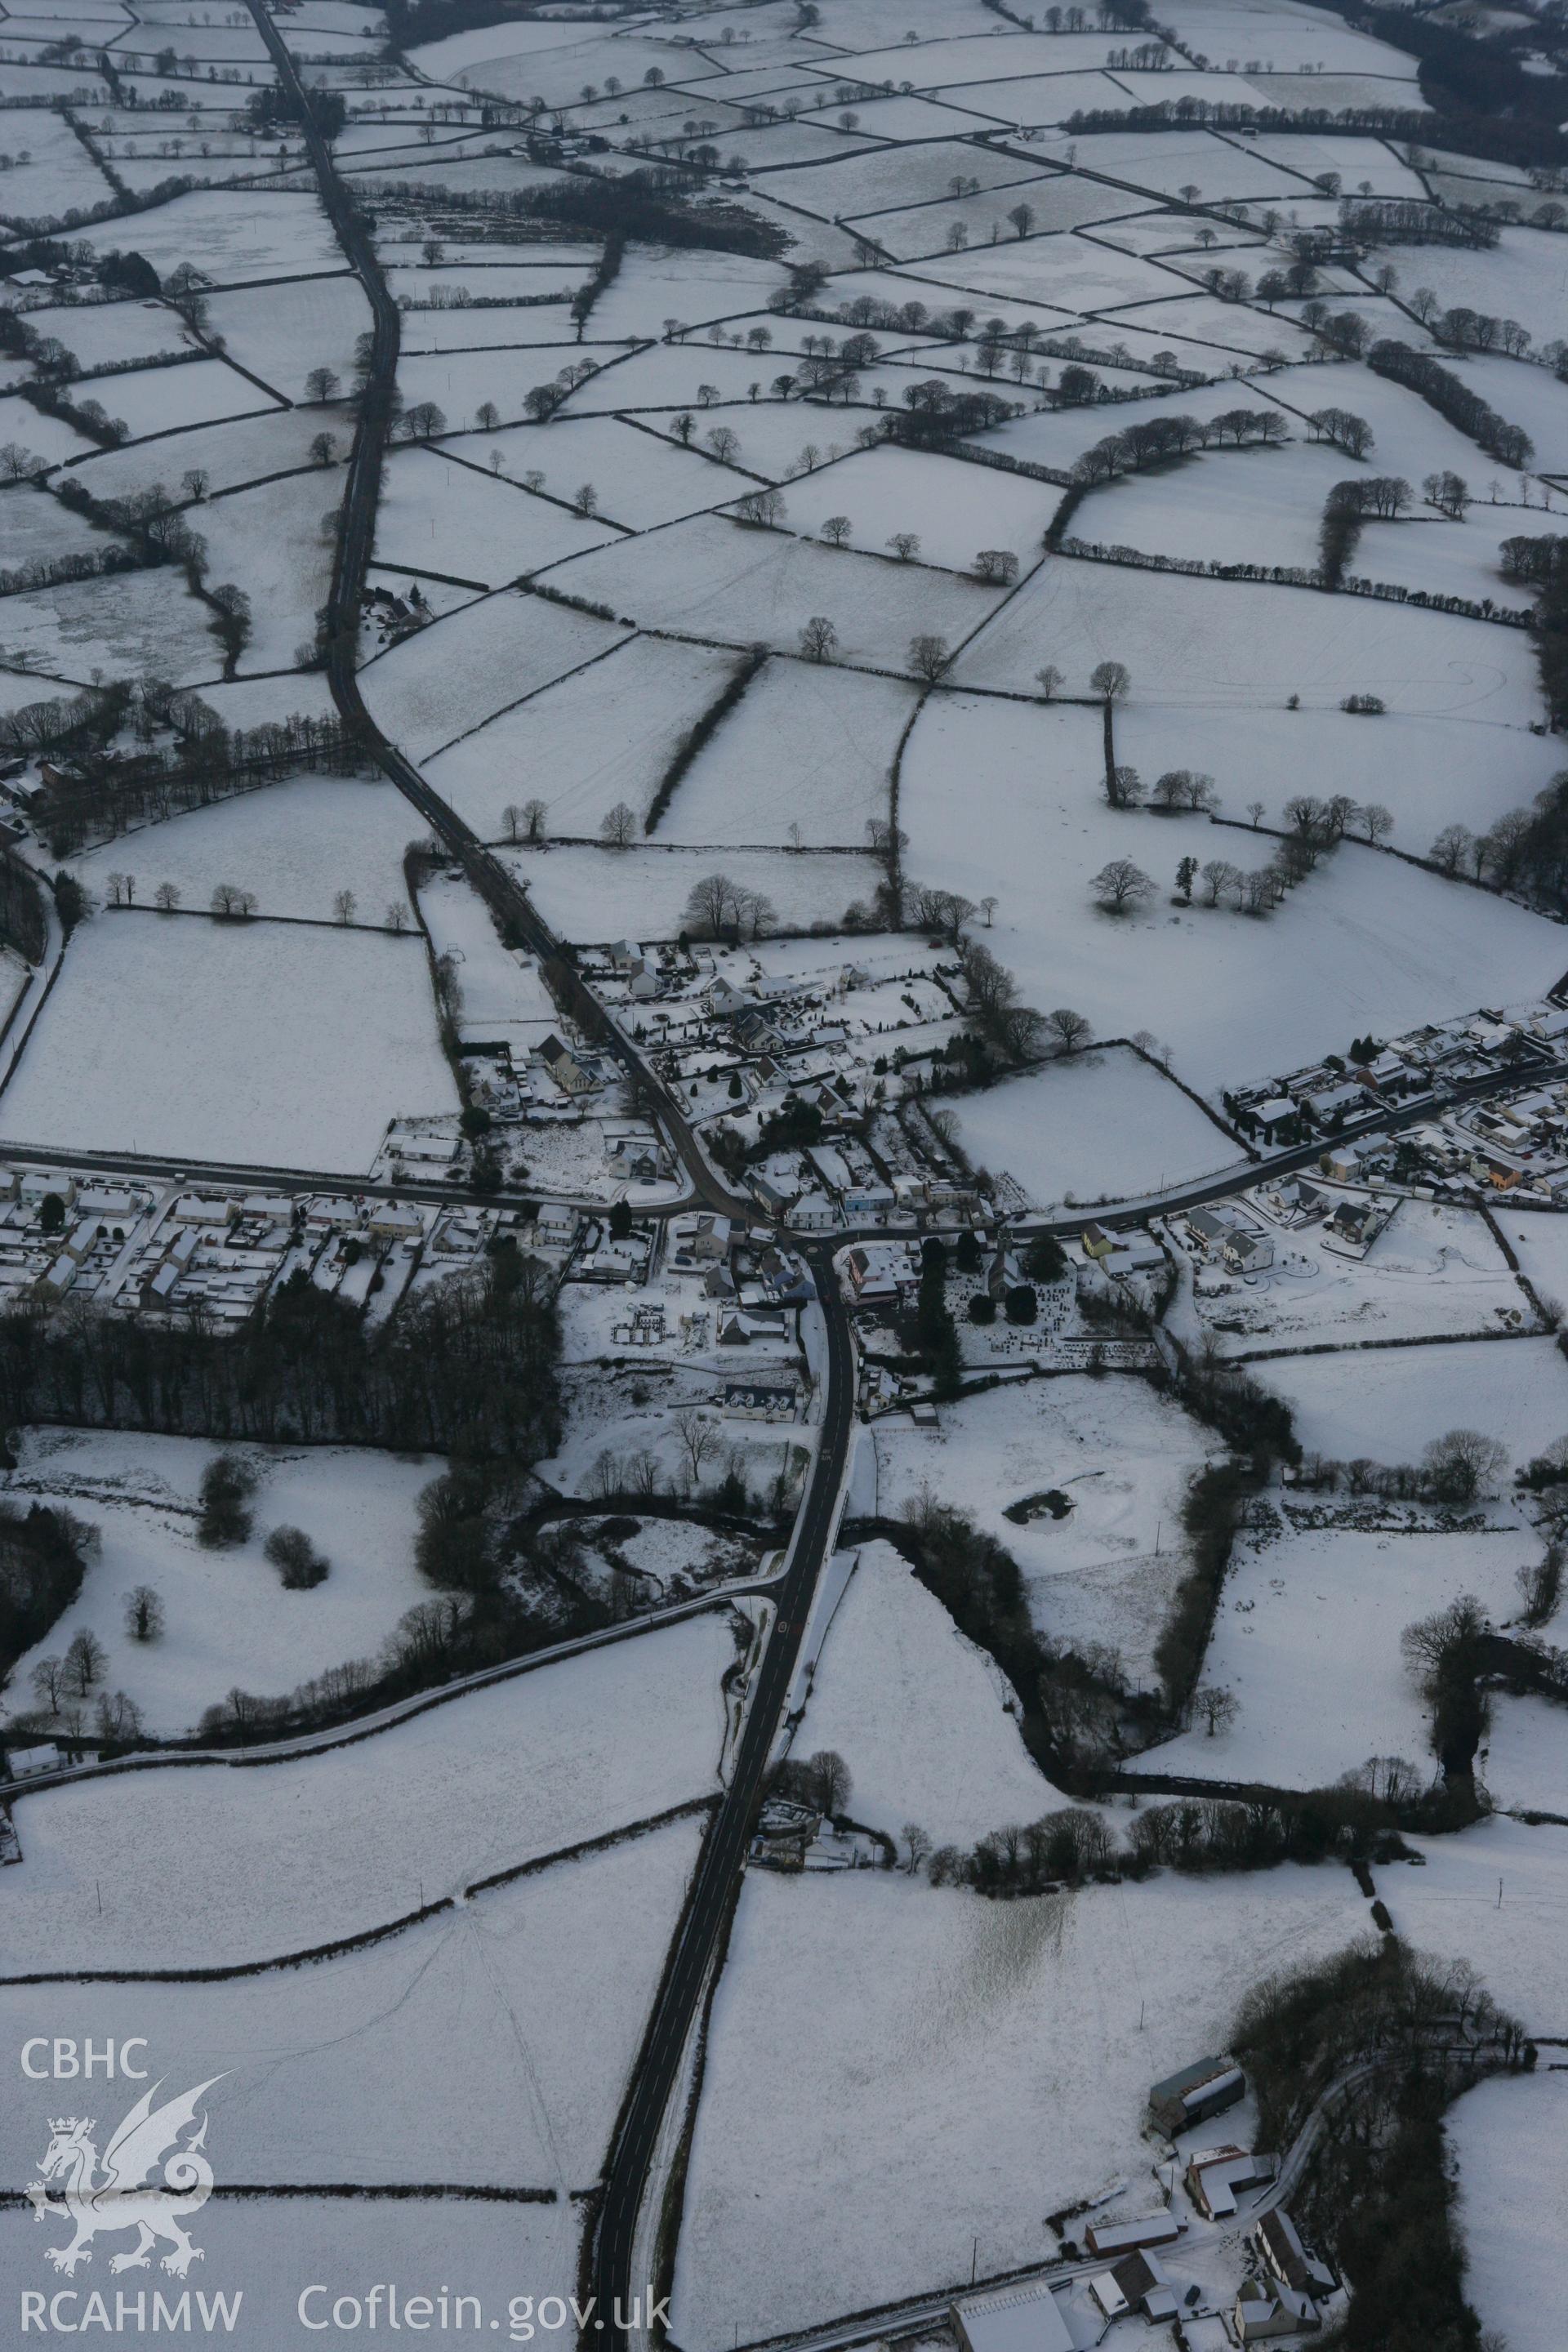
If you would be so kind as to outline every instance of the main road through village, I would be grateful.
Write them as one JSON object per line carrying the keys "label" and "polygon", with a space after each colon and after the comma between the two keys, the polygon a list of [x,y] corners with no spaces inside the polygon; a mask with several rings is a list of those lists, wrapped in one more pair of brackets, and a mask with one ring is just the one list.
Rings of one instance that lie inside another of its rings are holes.
{"label": "main road through village", "polygon": [[[856,1383],[848,1318],[839,1295],[829,1245],[810,1252],[826,1335],[818,1446],[777,1599],[776,1615],[754,1679],[725,1798],[711,1822],[622,2112],[594,2226],[590,2264],[598,2318],[591,2340],[613,2352],[628,2340],[623,2319],[646,2284],[634,2277],[634,2252],[639,2217],[663,2123],[714,1960],[736,1900],[764,1774],[794,1678],[820,1573],[832,1548],[847,1465]],[[374,540],[380,474],[396,370],[400,320],[368,231],[314,121],[292,58],[262,0],[247,1],[282,85],[297,106],[324,205],[373,310],[373,341],[351,458],[330,602],[328,677],[337,709],[467,871],[493,909],[537,955],[555,997],[658,1105],[698,1196],[722,1213],[751,1208],[732,1196],[711,1168],[681,1108],[593,997],[516,881],[372,722],[359,690],[354,663],[363,580]]]}

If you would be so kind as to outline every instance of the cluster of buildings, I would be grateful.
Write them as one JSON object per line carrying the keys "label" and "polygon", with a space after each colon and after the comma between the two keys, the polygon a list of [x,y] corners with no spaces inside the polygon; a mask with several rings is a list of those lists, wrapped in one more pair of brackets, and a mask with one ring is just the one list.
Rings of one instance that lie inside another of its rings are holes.
{"label": "cluster of buildings", "polygon": [[444,1279],[479,1259],[504,1231],[533,1254],[564,1264],[576,1247],[586,1223],[577,1209],[547,1201],[525,1213],[463,1203],[426,1203],[378,1194],[269,1192],[179,1181],[156,1184],[58,1169],[0,1167],[0,1307],[86,1300],[120,1315],[158,1321],[204,1319],[213,1328],[237,1327],[252,1315],[275,1287],[299,1275],[382,1321],[410,1291]]}
{"label": "cluster of buildings", "polygon": [[620,1074],[598,1055],[551,1031],[521,1053],[507,1039],[477,1044],[466,1039],[462,1047],[473,1102],[484,1108],[497,1124],[545,1122],[567,1118],[581,1119],[600,1106]]}
{"label": "cluster of buildings", "polygon": [[[1225,1097],[1226,1108],[1242,1133],[1270,1150],[1319,1143],[1318,1166],[1324,1177],[1347,1184],[1389,1184],[1460,1202],[1504,1190],[1559,1204],[1568,1200],[1568,1007],[1546,998],[1513,1013],[1489,1008],[1384,1041],[1358,1039],[1351,1053]],[[1431,1116],[1413,1122],[1407,1114],[1424,1106]],[[1403,1114],[1396,1127],[1382,1123],[1394,1112]],[[1516,1076],[1517,1087],[1496,1085],[1505,1076]]]}
{"label": "cluster of buildings", "polygon": [[965,1016],[953,987],[957,971],[935,950],[911,949],[907,941],[856,963],[836,957],[820,971],[793,974],[767,971],[749,950],[710,947],[646,949],[623,940],[579,958],[584,975],[637,1035],[695,1126],[724,1119],[752,1145],[774,1120],[815,1117],[826,1130],[860,1119],[871,1104],[895,1101],[919,1081],[922,1066],[943,1051]]}
{"label": "cluster of buildings", "polygon": [[111,1179],[78,1178],[68,1170],[0,1167],[0,1306],[14,1307],[32,1301],[50,1307],[71,1292],[101,1299],[117,1288],[123,1255],[151,1209],[154,1196],[149,1188]]}

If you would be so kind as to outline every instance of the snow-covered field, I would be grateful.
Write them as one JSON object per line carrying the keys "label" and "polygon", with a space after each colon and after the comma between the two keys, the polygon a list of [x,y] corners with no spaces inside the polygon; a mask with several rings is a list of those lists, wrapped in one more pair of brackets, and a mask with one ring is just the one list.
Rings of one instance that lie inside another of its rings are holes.
{"label": "snow-covered field", "polygon": [[345,384],[351,378],[355,338],[370,325],[369,305],[355,280],[346,276],[321,276],[247,292],[222,294],[212,301],[209,313],[213,329],[224,337],[229,356],[288,399],[300,401],[310,397],[306,379],[314,368],[327,367]]}
{"label": "snow-covered field", "polygon": [[104,913],[74,934],[58,983],[37,1017],[20,1066],[0,1099],[0,1124],[13,1139],[65,1149],[127,1150],[351,1173],[369,1168],[392,1117],[456,1109],[456,1087],[439,1048],[426,956],[417,935],[375,937],[355,930],[144,913]]}
{"label": "snow-covered field", "polygon": [[642,817],[680,737],[721,692],[734,668],[734,653],[636,635],[625,639],[605,659],[572,673],[463,737],[426,763],[431,781],[452,807],[488,839],[507,836],[506,808],[521,809],[534,796],[546,801],[546,835],[593,837],[607,812],[624,800]]}
{"label": "snow-covered field", "polygon": [[797,1757],[826,1748],[843,1753],[854,1784],[847,1812],[897,1839],[907,1822],[917,1822],[935,1843],[966,1845],[1005,1822],[1032,1820],[1059,1801],[1058,1793],[1029,1758],[1017,1727],[1018,1699],[989,1655],[966,1640],[891,1546],[880,1540],[865,1546],[835,1612],[814,1675],[803,1722],[791,1745]]}
{"label": "snow-covered field", "polygon": [[17,1809],[26,1862],[8,1906],[8,1946],[15,1969],[65,1970],[90,1948],[101,1966],[185,1966],[274,1957],[374,1928],[486,1876],[716,1792],[723,1714],[719,1681],[735,1649],[723,1612],[711,1612],[468,1693],[348,1744],[278,1763],[160,1768],[32,1794]]}
{"label": "snow-covered field", "polygon": [[[1110,809],[1104,801],[1101,730],[1096,710],[942,694],[926,703],[903,757],[900,824],[910,838],[905,869],[919,879],[999,903],[987,945],[1018,977],[1025,1002],[1078,1009],[1103,1036],[1147,1031],[1173,1047],[1175,1072],[1205,1095],[1342,1050],[1370,1022],[1384,1034],[1482,1003],[1515,1001],[1553,984],[1563,961],[1556,932],[1517,908],[1347,843],[1263,922],[1207,904],[1201,883],[1190,910],[1171,906],[1177,861],[1188,854],[1250,869],[1266,863],[1270,845],[1197,820]],[[1251,781],[1213,710],[1180,748],[1213,776],[1226,805],[1237,811]],[[1099,912],[1089,885],[1110,860],[1127,857],[1157,886],[1143,912],[1118,919]],[[1223,595],[1229,588],[1081,563],[1055,570]],[[1269,594],[1290,599],[1310,613],[1325,602],[1285,590],[1237,587],[1238,625]],[[1193,646],[1193,701],[1218,699],[1208,681],[1215,647]],[[1440,625],[1511,648],[1516,633],[1447,620]],[[1028,645],[1029,663],[1062,651],[1047,635]],[[1166,763],[1160,748],[1141,772],[1149,783]],[[1338,719],[1374,733],[1382,720]],[[1107,655],[1136,640],[1106,638]]]}
{"label": "snow-covered field", "polygon": [[[138,902],[150,903],[159,884],[172,882],[186,909],[205,910],[217,886],[227,882],[255,892],[261,915],[334,920],[334,897],[346,887],[355,895],[354,921],[381,926],[390,905],[398,904],[410,922],[401,858],[409,843],[423,836],[416,811],[389,784],[312,774],[297,777],[142,829],[77,858],[72,866],[87,888],[102,900],[110,871],[133,875]],[[232,724],[254,723],[237,716]]]}
{"label": "snow-covered field", "polygon": [[1224,710],[1282,704],[1295,692],[1308,709],[1336,707],[1347,693],[1376,693],[1392,710],[1514,723],[1535,713],[1537,689],[1529,638],[1524,632],[1357,597],[1329,597],[1282,585],[1220,582],[1062,558],[1048,560],[954,665],[955,683],[1031,692],[1042,655],[1066,673],[1069,691],[1082,693],[1097,663],[1131,654],[1134,694],[1170,703]]}
{"label": "snow-covered field", "polygon": [[506,863],[530,888],[544,918],[563,936],[579,942],[605,942],[627,935],[645,940],[675,940],[689,924],[689,905],[694,887],[714,872],[721,872],[742,889],[763,893],[774,909],[776,929],[805,930],[818,923],[836,929],[848,906],[868,904],[881,871],[868,856],[845,853],[637,847],[621,851],[595,845],[502,853]]}
{"label": "snow-covered field", "polygon": [[1213,1737],[1198,1727],[1159,1748],[1153,1769],[1188,1775],[1300,1788],[1326,1786],[1374,1756],[1395,1755],[1432,1771],[1429,1717],[1402,1663],[1399,1643],[1404,1629],[1469,1592],[1498,1622],[1510,1619],[1519,1606],[1515,1570],[1539,1553],[1539,1539],[1528,1528],[1463,1534],[1289,1530],[1279,1541],[1241,1546],[1226,1582],[1202,1679],[1230,1690],[1239,1703],[1236,1723]]}
{"label": "snow-covered field", "polygon": [[1560,2158],[1568,2120],[1568,2084],[1559,2073],[1483,2081],[1450,2109],[1445,2120],[1446,2137],[1458,2164],[1460,2226],[1467,2259],[1466,2296],[1488,2328],[1497,2329],[1510,2352],[1551,2352],[1559,2328],[1553,2311],[1565,2215]]}
{"label": "snow-covered field", "polygon": [[[684,775],[654,837],[659,841],[696,845],[788,846],[798,836],[805,846],[862,847],[868,821],[886,816],[889,773],[899,740],[916,706],[913,689],[901,682],[831,667],[774,660],[765,667]],[[781,792],[781,749],[788,787]]]}
{"label": "snow-covered field", "polygon": [[1262,1377],[1294,1407],[1298,1434],[1306,1449],[1345,1461],[1365,1456],[1392,1464],[1415,1461],[1428,1442],[1455,1427],[1476,1428],[1504,1442],[1514,1463],[1521,1464],[1568,1431],[1568,1366],[1551,1338],[1358,1350],[1270,1359]]}
{"label": "snow-covered field", "polygon": [[567,507],[531,494],[518,483],[500,480],[479,466],[487,441],[458,444],[455,457],[422,447],[401,452],[389,469],[389,485],[378,514],[377,561],[381,565],[444,573],[492,589],[618,536],[607,524],[583,519]]}
{"label": "snow-covered field", "polygon": [[[5,1698],[11,1712],[33,1706],[28,1675],[39,1655],[61,1654],[79,1629],[88,1628],[105,1646],[105,1686],[129,1694],[153,1736],[176,1736],[194,1729],[204,1709],[219,1704],[237,1680],[257,1694],[281,1696],[314,1674],[375,1649],[404,1612],[429,1595],[414,1565],[415,1505],[419,1490],[444,1467],[439,1461],[343,1448],[290,1450],[247,1445],[244,1456],[259,1474],[251,1539],[233,1549],[204,1550],[195,1537],[201,1475],[219,1448],[205,1440],[51,1430],[28,1433],[18,1468],[3,1478],[3,1492],[25,1508],[36,1502],[62,1504],[98,1528],[101,1542],[77,1601],[16,1665]],[[268,1530],[279,1525],[302,1528],[332,1563],[327,1581],[308,1591],[286,1591],[261,1549]],[[137,1643],[125,1631],[125,1595],[142,1584],[151,1585],[163,1601],[166,1627],[157,1642]]]}
{"label": "snow-covered field", "polygon": [[[1152,1680],[1152,1651],[1185,1563],[1178,1514],[1189,1475],[1219,1451],[1215,1438],[1137,1377],[1075,1375],[1009,1384],[942,1409],[937,1438],[897,1414],[875,1423],[878,1511],[894,1517],[928,1486],[941,1502],[966,1511],[1015,1558],[1023,1574],[1031,1617],[1043,1634],[1079,1649],[1096,1642],[1119,1648],[1133,1681]],[[1042,1506],[1020,1522],[1007,1511],[1054,1490],[1071,1506],[1060,1519]]]}
{"label": "snow-covered field", "polygon": [[195,684],[219,675],[221,652],[209,631],[209,609],[188,593],[183,573],[168,566],[125,572],[5,599],[5,644],[9,654],[26,657],[44,677],[58,677],[86,685],[98,670],[113,678],[160,674],[177,685]]}
{"label": "snow-covered field", "polygon": [[364,698],[379,726],[411,759],[422,761],[531,693],[613,649],[626,630],[540,597],[505,592],[472,604],[417,632],[368,665],[361,678]]}
{"label": "snow-covered field", "polygon": [[238,664],[245,672],[271,673],[293,668],[315,640],[315,614],[329,593],[336,519],[345,481],[342,468],[332,467],[304,472],[207,501],[201,509],[198,527],[207,544],[215,581],[237,582],[251,599],[252,634]]}
{"label": "snow-covered field", "polygon": [[[701,1817],[694,1815],[486,1892],[385,1942],[312,1967],[199,1986],[98,1986],[72,1990],[96,2038],[145,2035],[155,2068],[216,2083],[208,2105],[213,2146],[224,2149],[226,2184],[364,2182],[527,2186],[565,2200],[598,2179],[618,2104],[697,1850]],[[47,2024],[58,1987],[0,1988],[0,2014],[18,2044]],[[12,2098],[0,2138],[9,2176],[26,2179],[36,2117]]]}
{"label": "snow-covered field", "polygon": [[963,1150],[973,1164],[1011,1175],[1042,1207],[1138,1198],[1237,1164],[1238,1148],[1180,1088],[1130,1050],[1079,1055],[963,1097],[954,1107]]}
{"label": "snow-covered field", "polygon": [[933,634],[958,643],[986,619],[998,602],[997,590],[891,562],[869,562],[852,552],[704,515],[652,536],[608,546],[557,568],[550,578],[562,591],[604,604],[641,625],[737,646],[762,641],[794,656],[800,651],[800,632],[813,616],[825,616],[837,631],[837,657],[854,664],[905,672],[909,643],[914,634]]}

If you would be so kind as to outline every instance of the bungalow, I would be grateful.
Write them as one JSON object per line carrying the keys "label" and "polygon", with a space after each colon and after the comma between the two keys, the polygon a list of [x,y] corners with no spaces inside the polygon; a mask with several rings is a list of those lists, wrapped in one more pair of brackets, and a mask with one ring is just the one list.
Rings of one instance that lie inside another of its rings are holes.
{"label": "bungalow", "polygon": [[1278,1140],[1281,1130],[1290,1125],[1298,1117],[1298,1107],[1289,1097],[1276,1096],[1247,1107],[1256,1129],[1267,1143],[1272,1144]]}
{"label": "bungalow", "polygon": [[992,2294],[966,2298],[950,2306],[950,2315],[962,2352],[1073,2352],[1074,2338],[1047,2283],[1011,2287]]}
{"label": "bungalow", "polygon": [[1114,1238],[1097,1223],[1091,1222],[1085,1228],[1080,1237],[1080,1244],[1085,1256],[1095,1261],[1102,1261],[1110,1255],[1116,1245]]}
{"label": "bungalow", "polygon": [[52,1742],[41,1742],[26,1746],[9,1748],[6,1759],[11,1778],[16,1780],[52,1770],[58,1768],[61,1760],[58,1748]]}
{"label": "bungalow", "polygon": [[794,1382],[780,1381],[770,1382],[753,1381],[727,1382],[722,1392],[721,1404],[724,1413],[733,1416],[769,1421],[795,1421],[799,1395]]}
{"label": "bungalow", "polygon": [[1230,2218],[1237,2210],[1237,2196],[1271,2181],[1277,2170],[1277,2158],[1271,2155],[1247,2151],[1231,2144],[1194,2153],[1186,2165],[1184,2179],[1189,2196],[1202,2216],[1209,2221]]}
{"label": "bungalow", "polygon": [[[1147,2100],[1149,2117],[1169,2138],[1226,2110],[1245,2096],[1247,2077],[1232,2058],[1215,2055],[1200,2059],[1152,2085]],[[1176,2233],[1173,2226],[1163,2236],[1143,2235],[1125,2242],[1128,2247],[1168,2242]]]}
{"label": "bungalow", "polygon": [[1359,1081],[1342,1081],[1304,1096],[1302,1099],[1305,1107],[1320,1125],[1326,1126],[1337,1116],[1348,1115],[1370,1108],[1367,1091]]}
{"label": "bungalow", "polygon": [[741,1306],[721,1315],[718,1335],[719,1344],[731,1346],[748,1345],[753,1339],[784,1341],[789,1337],[784,1310],[778,1307]]}

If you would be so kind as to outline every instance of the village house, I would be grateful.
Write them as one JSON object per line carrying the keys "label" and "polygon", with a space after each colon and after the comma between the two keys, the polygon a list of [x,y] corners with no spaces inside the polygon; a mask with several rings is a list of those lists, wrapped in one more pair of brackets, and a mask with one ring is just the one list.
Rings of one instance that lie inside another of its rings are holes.
{"label": "village house", "polygon": [[565,1046],[558,1037],[552,1034],[542,1041],[538,1050],[540,1058],[556,1086],[570,1097],[577,1097],[595,1090],[600,1082]]}
{"label": "village house", "polygon": [[1287,2288],[1273,2289],[1260,2281],[1249,2280],[1241,2285],[1232,2316],[1237,2339],[1242,2346],[1277,2337],[1315,2332],[1322,2326],[1321,2316],[1311,2298]]}
{"label": "village house", "polygon": [[1319,2299],[1334,2292],[1338,2283],[1332,2271],[1317,2256],[1309,2252],[1289,2211],[1281,2206],[1262,2216],[1249,2233],[1266,2267],[1281,2287]]}

